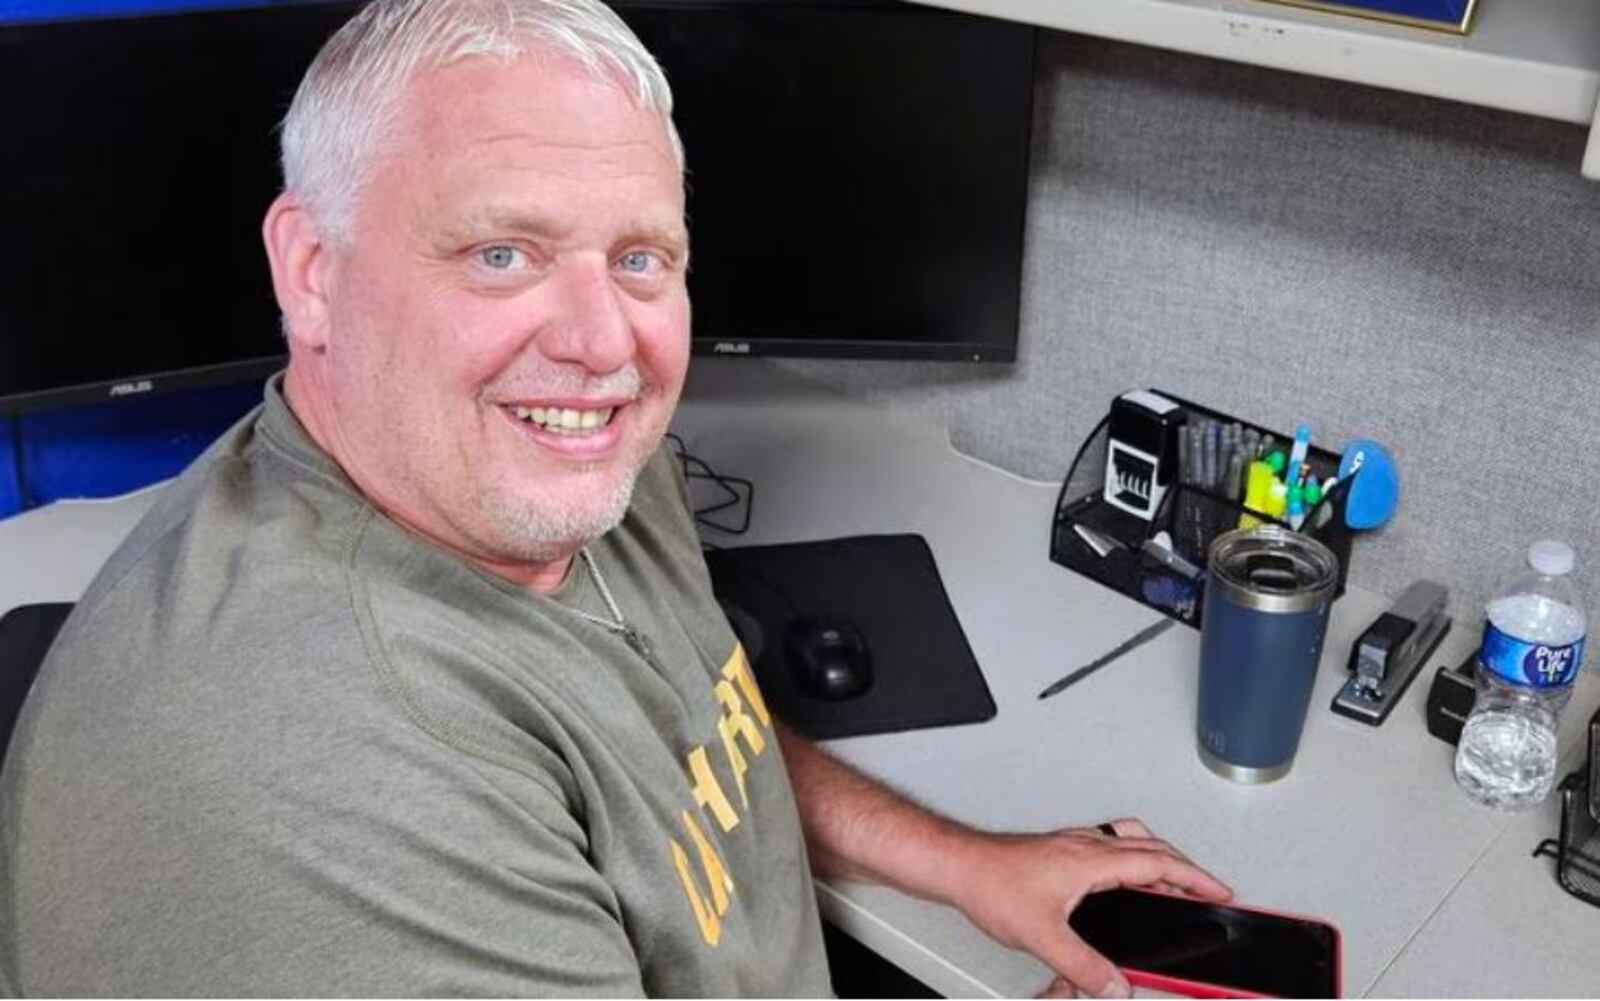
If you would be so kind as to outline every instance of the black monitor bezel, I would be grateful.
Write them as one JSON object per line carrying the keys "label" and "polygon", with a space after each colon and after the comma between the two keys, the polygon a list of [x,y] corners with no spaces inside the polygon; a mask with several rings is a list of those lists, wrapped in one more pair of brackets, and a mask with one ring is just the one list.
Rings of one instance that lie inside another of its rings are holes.
{"label": "black monitor bezel", "polygon": [[[1015,301],[1011,307],[1010,335],[1005,341],[935,342],[888,338],[872,339],[829,337],[807,338],[701,335],[691,329],[690,352],[696,357],[938,361],[970,363],[1015,363],[1023,308],[1020,273]],[[149,397],[165,393],[263,379],[286,366],[286,353],[170,370],[132,374],[112,378],[0,395],[0,417]],[[59,20],[102,20],[178,16],[198,12],[191,7],[167,11],[119,12],[91,16],[33,19],[21,23],[48,23]],[[622,0],[623,6],[698,8],[734,6],[750,0]],[[882,0],[803,0],[809,7],[881,7],[902,6]],[[1032,79],[1037,65],[1039,32],[1034,28],[1028,55],[1028,76]],[[1015,226],[1020,238],[1025,238],[1028,198],[1019,199]],[[1024,178],[1028,170],[1032,139],[1020,150]],[[1030,123],[1033,119],[1035,95],[1030,87],[1026,112]],[[968,17],[976,15],[930,9],[929,13]],[[802,0],[777,0],[781,3],[798,3]]]}
{"label": "black monitor bezel", "polygon": [[177,391],[264,380],[287,365],[287,355],[274,355],[217,364],[157,372],[0,396],[0,417],[10,417],[81,406],[148,398],[155,395]]}

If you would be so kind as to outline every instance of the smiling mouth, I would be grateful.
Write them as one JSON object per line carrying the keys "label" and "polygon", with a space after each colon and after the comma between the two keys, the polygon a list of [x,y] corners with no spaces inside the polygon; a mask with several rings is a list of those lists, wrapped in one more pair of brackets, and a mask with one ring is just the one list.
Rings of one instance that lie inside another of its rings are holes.
{"label": "smiling mouth", "polygon": [[517,420],[556,434],[580,437],[599,433],[611,422],[618,408],[608,407],[593,409],[581,409],[550,407],[527,407],[516,406],[508,408]]}

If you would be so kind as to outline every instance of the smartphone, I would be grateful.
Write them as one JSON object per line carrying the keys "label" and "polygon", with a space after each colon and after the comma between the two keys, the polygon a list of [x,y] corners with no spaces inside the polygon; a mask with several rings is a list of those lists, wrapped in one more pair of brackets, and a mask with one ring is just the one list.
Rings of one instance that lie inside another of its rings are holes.
{"label": "smartphone", "polygon": [[1090,945],[1122,969],[1133,985],[1195,997],[1336,998],[1340,989],[1340,935],[1332,925],[1316,919],[1216,903],[1152,891],[1121,889],[1089,894],[1070,915],[1069,924]]}

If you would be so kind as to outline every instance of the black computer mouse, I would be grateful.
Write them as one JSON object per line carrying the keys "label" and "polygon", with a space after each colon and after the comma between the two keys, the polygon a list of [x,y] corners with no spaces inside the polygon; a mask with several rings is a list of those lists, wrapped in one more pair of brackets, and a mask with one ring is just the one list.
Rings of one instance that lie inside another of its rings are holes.
{"label": "black computer mouse", "polygon": [[854,697],[866,691],[872,684],[873,674],[870,654],[864,637],[856,626],[840,617],[796,618],[788,626],[785,637],[787,660],[797,686],[804,694],[821,700],[836,701]]}

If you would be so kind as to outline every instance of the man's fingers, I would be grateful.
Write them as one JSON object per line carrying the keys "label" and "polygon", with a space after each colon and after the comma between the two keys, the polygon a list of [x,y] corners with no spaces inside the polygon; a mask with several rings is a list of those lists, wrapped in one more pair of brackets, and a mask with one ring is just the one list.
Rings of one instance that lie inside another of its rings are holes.
{"label": "man's fingers", "polygon": [[[1153,836],[1147,826],[1135,818],[1120,818],[1100,825],[1102,831],[1109,829],[1116,833],[1112,842],[1116,848],[1125,852],[1124,858],[1133,858],[1136,870],[1152,873],[1144,878],[1123,876],[1117,881],[1124,885],[1158,886],[1162,889],[1218,901],[1231,900],[1232,890],[1201,869],[1169,843]],[[1110,888],[1102,884],[1101,889]]]}
{"label": "man's fingers", "polygon": [[1186,861],[1190,861],[1187,856],[1167,842],[1155,837],[1146,825],[1136,819],[1124,818],[1098,825],[1098,829],[1114,838],[1120,847],[1136,848],[1164,851]]}
{"label": "man's fingers", "polygon": [[[1075,933],[1063,925],[1059,930],[1054,930],[1029,950],[1050,965],[1058,975],[1058,981],[1096,997],[1115,998],[1131,997],[1131,989],[1127,981],[1112,963],[1090,947]],[[1047,990],[1053,990],[1057,986],[1053,983]]]}
{"label": "man's fingers", "polygon": [[1149,838],[1119,837],[1113,843],[1116,848],[1132,851],[1143,851],[1164,854],[1176,860],[1193,865],[1192,860],[1168,843],[1159,839]]}
{"label": "man's fingers", "polygon": [[1118,854],[1115,875],[1120,885],[1147,886],[1165,883],[1178,888],[1185,893],[1210,900],[1225,901],[1232,898],[1232,890],[1196,865],[1163,851],[1137,851]]}
{"label": "man's fingers", "polygon": [[1158,851],[1171,855],[1176,858],[1182,858],[1181,854],[1168,843],[1159,839],[1128,836],[1124,837],[1120,836],[1113,842],[1115,848],[1133,850]]}
{"label": "man's fingers", "polygon": [[1148,827],[1142,822],[1135,818],[1120,818],[1107,822],[1105,826],[1110,826],[1118,838],[1149,838],[1153,836]]}
{"label": "man's fingers", "polygon": [[1077,992],[1072,984],[1056,975],[1046,988],[1035,996],[1042,999],[1047,998],[1077,998]]}
{"label": "man's fingers", "polygon": [[1119,836],[1116,840],[1117,847],[1138,850],[1161,852],[1169,855],[1183,862],[1193,864],[1191,859],[1169,843],[1155,837],[1135,837],[1130,835],[1126,837]]}

